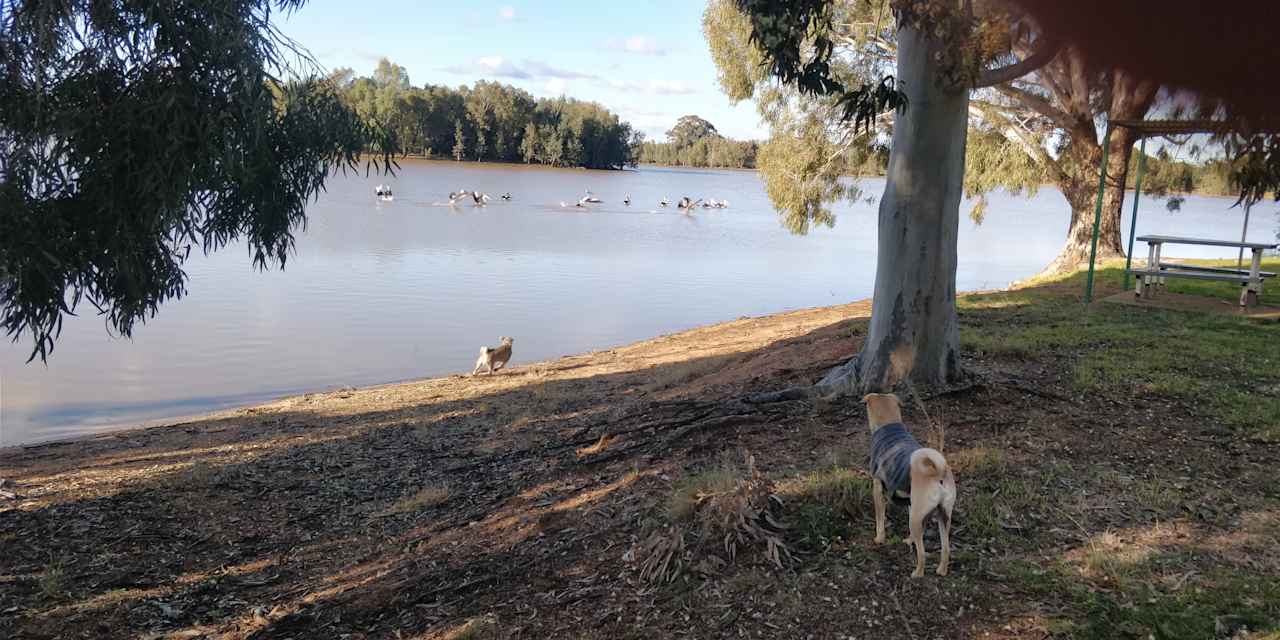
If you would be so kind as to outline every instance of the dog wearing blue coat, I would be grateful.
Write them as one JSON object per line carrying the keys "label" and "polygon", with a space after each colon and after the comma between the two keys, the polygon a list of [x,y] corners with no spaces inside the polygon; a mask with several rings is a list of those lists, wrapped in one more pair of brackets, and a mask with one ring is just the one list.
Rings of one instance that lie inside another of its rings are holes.
{"label": "dog wearing blue coat", "polygon": [[876,522],[875,541],[878,545],[885,541],[886,514],[886,494],[891,499],[910,500],[909,528],[911,543],[915,546],[917,560],[913,578],[923,577],[925,554],[923,542],[923,531],[926,519],[932,514],[938,522],[942,547],[938,575],[947,575],[950,553],[949,533],[956,494],[954,476],[941,452],[921,445],[906,429],[903,423],[897,395],[872,393],[864,396],[871,434],[870,468],[873,479],[873,496]]}

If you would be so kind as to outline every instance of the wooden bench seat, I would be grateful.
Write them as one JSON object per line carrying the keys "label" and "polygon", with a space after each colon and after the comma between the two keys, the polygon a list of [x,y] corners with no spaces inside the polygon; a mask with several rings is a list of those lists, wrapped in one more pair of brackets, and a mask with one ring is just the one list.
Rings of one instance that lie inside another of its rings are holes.
{"label": "wooden bench seat", "polygon": [[1130,274],[1140,277],[1169,277],[1191,279],[1242,283],[1247,285],[1250,279],[1247,273],[1243,275],[1236,273],[1208,273],[1204,272],[1162,268],[1158,270],[1144,269],[1129,269]]}
{"label": "wooden bench seat", "polygon": [[[1162,270],[1173,269],[1177,270],[1242,275],[1247,275],[1249,273],[1247,269],[1238,269],[1226,267],[1215,267],[1174,263],[1169,263],[1161,262],[1159,266]],[[1271,278],[1278,275],[1274,272],[1260,271],[1258,275],[1262,278]]]}

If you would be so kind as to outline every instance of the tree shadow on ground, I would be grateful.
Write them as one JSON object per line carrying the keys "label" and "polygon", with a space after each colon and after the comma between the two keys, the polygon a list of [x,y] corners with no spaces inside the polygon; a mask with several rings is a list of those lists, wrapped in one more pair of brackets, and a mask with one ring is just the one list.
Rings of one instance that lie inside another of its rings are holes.
{"label": "tree shadow on ground", "polygon": [[[832,513],[802,494],[787,508],[795,557],[778,570],[752,552],[710,572],[689,571],[668,585],[643,582],[625,557],[639,538],[660,525],[673,485],[729,453],[750,449],[764,473],[779,480],[859,466],[866,453],[866,420],[857,401],[744,404],[744,394],[811,382],[855,351],[865,328],[866,305],[736,321],[622,348],[521,367],[492,377],[443,379],[300,397],[173,426],[0,454],[0,476],[15,478],[24,500],[0,512],[0,630],[12,637],[448,637],[478,618],[492,637],[649,637],[687,633],[706,638],[765,632],[782,637],[845,635],[1023,637],[1037,632],[1100,637],[1109,628],[1195,638],[1207,616],[1239,615],[1256,625],[1280,615],[1260,581],[1274,561],[1276,503],[1264,449],[1242,445],[1180,398],[1116,387],[1080,394],[1072,372],[1084,356],[1012,334],[1045,321],[1034,308],[1078,313],[1078,303],[1047,286],[1048,303],[1034,291],[983,295],[961,310],[966,335],[1005,336],[1032,350],[971,349],[966,365],[987,375],[970,386],[925,398],[932,420],[943,423],[960,487],[952,576],[911,581],[903,511],[891,511],[891,545],[873,546],[866,514]],[[1153,623],[1164,611],[1180,612],[1177,626]],[[908,422],[920,430],[927,420],[908,403]],[[1179,536],[1151,537],[1167,526],[1181,527]],[[1142,321],[1119,309],[1116,322]]]}

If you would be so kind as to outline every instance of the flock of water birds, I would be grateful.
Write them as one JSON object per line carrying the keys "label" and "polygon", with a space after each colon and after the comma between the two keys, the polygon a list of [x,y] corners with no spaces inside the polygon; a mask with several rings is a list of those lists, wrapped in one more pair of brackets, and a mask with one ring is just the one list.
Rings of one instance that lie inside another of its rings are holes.
{"label": "flock of water birds", "polygon": [[[455,206],[469,199],[474,206],[485,206],[492,199],[487,193],[461,188],[448,194],[448,206]],[[695,199],[685,196],[676,201],[676,209],[686,212],[700,206],[709,209],[724,209],[729,207],[728,199],[718,200],[713,198],[703,199]],[[561,208],[588,208],[588,205],[604,202],[589,189],[585,189],[585,194],[572,205],[565,201],[559,203]],[[377,200],[386,202],[395,200],[391,186],[380,184],[375,189],[375,196]],[[512,195],[508,191],[499,196],[502,201],[512,201]],[[626,206],[631,206],[632,202],[630,195],[626,194],[621,202]],[[667,207],[672,203],[665,197],[658,202],[659,207]]]}

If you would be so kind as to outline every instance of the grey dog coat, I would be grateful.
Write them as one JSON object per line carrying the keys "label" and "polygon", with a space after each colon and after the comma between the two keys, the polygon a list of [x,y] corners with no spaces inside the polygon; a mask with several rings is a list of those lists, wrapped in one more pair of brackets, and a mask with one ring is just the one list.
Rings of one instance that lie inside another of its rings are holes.
{"label": "grey dog coat", "polygon": [[881,427],[872,433],[870,456],[870,466],[873,477],[880,480],[889,496],[894,497],[900,492],[908,496],[910,492],[910,460],[913,453],[922,448],[919,442],[908,433],[904,425],[899,422]]}

